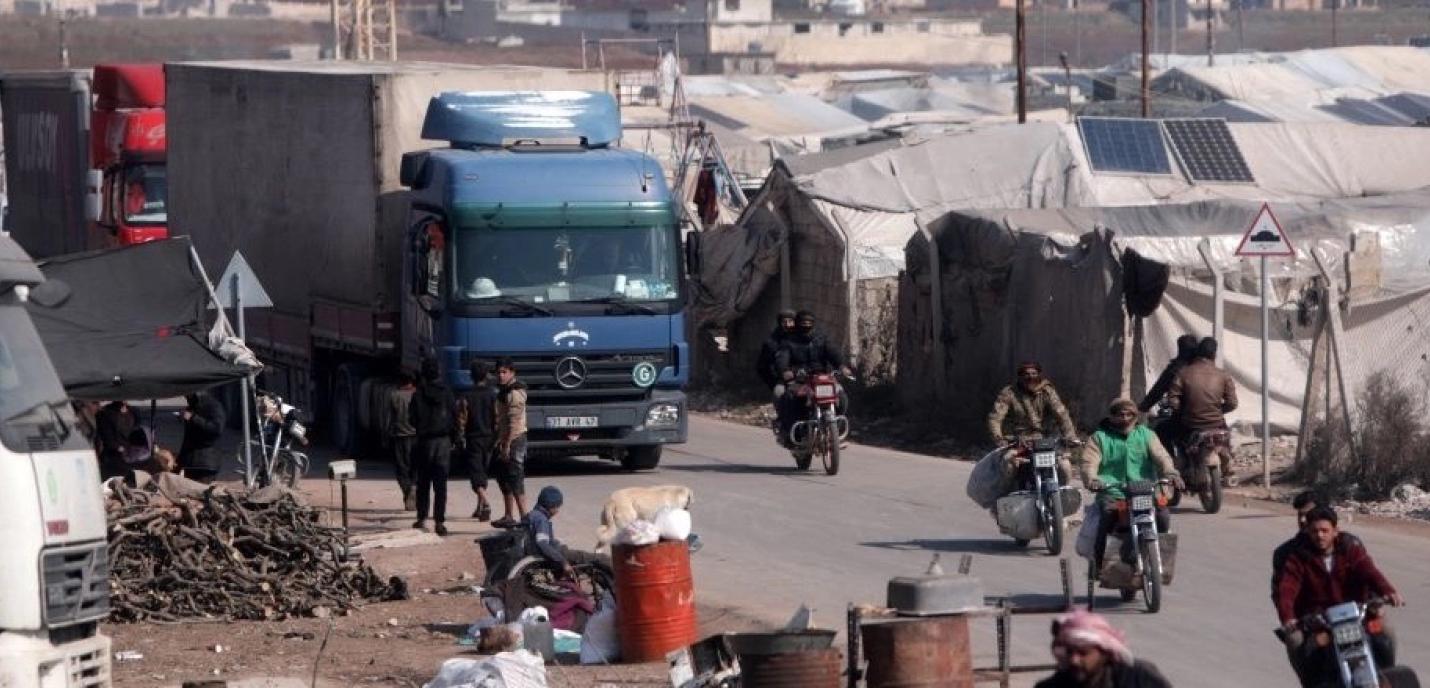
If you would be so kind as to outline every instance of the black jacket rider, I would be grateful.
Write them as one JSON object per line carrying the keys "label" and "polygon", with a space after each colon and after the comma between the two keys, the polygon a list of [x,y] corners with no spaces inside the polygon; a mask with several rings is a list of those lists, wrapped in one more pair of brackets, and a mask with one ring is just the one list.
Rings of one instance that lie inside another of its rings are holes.
{"label": "black jacket rider", "polygon": [[782,376],[786,372],[797,372],[801,370],[813,372],[829,372],[842,368],[844,361],[841,352],[821,333],[815,331],[807,334],[797,333],[789,337],[780,351],[776,354],[776,367]]}

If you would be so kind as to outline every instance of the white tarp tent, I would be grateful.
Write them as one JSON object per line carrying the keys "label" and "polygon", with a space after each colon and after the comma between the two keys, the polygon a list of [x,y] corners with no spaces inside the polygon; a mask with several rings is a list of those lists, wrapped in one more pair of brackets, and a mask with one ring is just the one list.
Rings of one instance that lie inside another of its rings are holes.
{"label": "white tarp tent", "polygon": [[[1221,200],[1301,202],[1389,194],[1430,186],[1430,168],[1418,162],[1430,158],[1430,129],[1375,128],[1341,124],[1231,124],[1231,131],[1256,179],[1256,184],[1194,184],[1182,175],[1116,175],[1092,173],[1075,124],[1031,123],[987,127],[893,147],[858,148],[780,162],[737,225],[705,233],[702,286],[692,314],[699,325],[729,326],[750,314],[757,325],[731,327],[732,347],[756,349],[781,301],[816,311],[831,334],[862,364],[873,364],[875,377],[892,373],[892,319],[904,246],[919,229],[919,217],[936,217],[957,209],[1139,206]],[[780,289],[767,292],[766,285],[777,276]]]}
{"label": "white tarp tent", "polygon": [[[899,387],[909,408],[938,408],[941,420],[975,433],[997,389],[1007,382],[1018,360],[1039,360],[1084,425],[1094,423],[1110,399],[1128,393],[1139,398],[1175,350],[1174,339],[1181,334],[1212,335],[1213,295],[1211,273],[1197,247],[1205,238],[1212,264],[1225,273],[1230,289],[1224,299],[1223,363],[1243,390],[1242,405],[1229,419],[1248,429],[1260,419],[1255,390],[1260,387],[1260,328],[1257,263],[1232,256],[1259,203],[1225,200],[1173,205],[1106,208],[952,212],[926,219],[928,230],[908,242],[908,269],[901,283],[898,347]],[[1301,413],[1319,296],[1307,288],[1317,271],[1309,251],[1320,250],[1342,292],[1356,295],[1344,317],[1347,385],[1353,395],[1371,374],[1388,365],[1411,379],[1430,372],[1430,339],[1421,331],[1430,321],[1430,189],[1426,190],[1381,197],[1271,204],[1300,256],[1295,260],[1272,261],[1271,420],[1277,432],[1295,432]],[[1128,312],[1129,291],[1147,291],[1148,263],[1130,258],[1128,252],[1170,269],[1157,308],[1139,319]],[[1371,270],[1340,270],[1354,234]],[[1342,284],[1346,274],[1374,283]]]}

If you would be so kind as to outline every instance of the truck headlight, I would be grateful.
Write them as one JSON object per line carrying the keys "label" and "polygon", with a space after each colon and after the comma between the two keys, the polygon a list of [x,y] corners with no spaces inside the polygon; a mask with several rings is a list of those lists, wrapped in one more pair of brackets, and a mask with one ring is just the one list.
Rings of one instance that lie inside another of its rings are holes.
{"label": "truck headlight", "polygon": [[680,408],[677,404],[663,403],[654,405],[648,410],[645,425],[650,428],[664,428],[677,426],[680,419]]}

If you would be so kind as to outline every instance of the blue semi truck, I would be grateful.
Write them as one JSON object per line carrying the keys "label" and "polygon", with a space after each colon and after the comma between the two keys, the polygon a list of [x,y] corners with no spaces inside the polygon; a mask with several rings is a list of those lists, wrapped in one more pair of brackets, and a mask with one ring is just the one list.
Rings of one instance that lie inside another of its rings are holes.
{"label": "blue semi truck", "polygon": [[235,251],[242,251],[275,306],[247,312],[248,338],[269,365],[261,383],[319,411],[319,426],[354,454],[377,454],[376,428],[386,394],[399,367],[415,368],[421,357],[435,356],[453,387],[469,388],[468,363],[511,357],[529,390],[528,423],[533,458],[591,454],[636,470],[656,467],[664,445],[686,441],[686,385],[692,362],[685,336],[685,256],[696,248],[682,243],[679,208],[655,159],[618,147],[621,113],[595,73],[540,69],[228,62],[168,65],[173,231],[190,234],[210,273],[217,276]]}

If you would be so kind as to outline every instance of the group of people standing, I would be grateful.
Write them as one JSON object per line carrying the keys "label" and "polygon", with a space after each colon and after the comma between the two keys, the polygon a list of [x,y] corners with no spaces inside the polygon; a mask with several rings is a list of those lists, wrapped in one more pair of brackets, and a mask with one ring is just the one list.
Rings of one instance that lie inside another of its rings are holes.
{"label": "group of people standing", "polygon": [[404,509],[417,512],[413,528],[424,529],[430,515],[434,533],[445,537],[447,486],[454,452],[466,466],[478,504],[471,517],[483,523],[491,520],[492,509],[487,493],[490,481],[495,480],[502,495],[503,515],[491,524],[503,528],[514,527],[526,512],[524,483],[527,448],[526,406],[528,394],[512,360],[504,357],[493,366],[487,361],[475,360],[469,365],[472,387],[458,395],[443,381],[436,360],[423,360],[417,379],[404,370],[396,387],[389,393],[380,426],[391,447]]}

